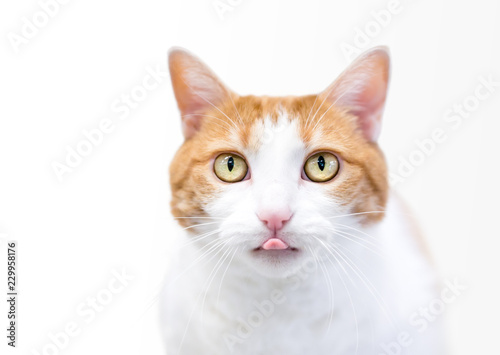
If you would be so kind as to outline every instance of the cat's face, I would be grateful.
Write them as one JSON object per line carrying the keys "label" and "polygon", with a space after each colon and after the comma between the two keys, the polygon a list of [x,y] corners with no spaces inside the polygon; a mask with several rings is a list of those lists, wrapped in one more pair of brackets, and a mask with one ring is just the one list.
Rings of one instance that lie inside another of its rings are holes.
{"label": "cat's face", "polygon": [[268,276],[286,276],[296,271],[312,251],[333,238],[341,216],[355,213],[354,218],[361,223],[372,223],[383,217],[383,213],[363,213],[384,210],[387,194],[387,173],[383,156],[376,143],[388,82],[389,60],[386,50],[379,48],[367,53],[350,66],[332,85],[319,95],[281,98],[257,97],[240,97],[229,90],[197,59],[184,51],[175,50],[170,53],[170,68],[174,90],[182,116],[185,141],[175,156],[170,168],[172,195],[172,212],[205,250],[217,245],[227,249],[227,255],[235,252],[257,270]]}

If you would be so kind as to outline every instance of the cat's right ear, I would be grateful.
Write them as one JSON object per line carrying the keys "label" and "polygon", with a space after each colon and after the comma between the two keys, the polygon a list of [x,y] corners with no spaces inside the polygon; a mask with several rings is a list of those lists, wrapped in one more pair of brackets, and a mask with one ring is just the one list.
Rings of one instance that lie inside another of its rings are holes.
{"label": "cat's right ear", "polygon": [[181,113],[183,133],[186,139],[191,138],[199,130],[203,116],[208,110],[231,98],[232,93],[203,62],[185,50],[178,48],[172,48],[169,52],[169,68],[173,88],[179,109]]}
{"label": "cat's right ear", "polygon": [[390,58],[388,49],[385,47],[376,47],[364,53],[353,62],[339,77],[336,81],[320,94],[321,99],[346,109],[352,114],[357,117],[359,127],[366,139],[373,142],[377,140],[380,130],[383,110],[386,99],[388,87],[390,66]]}

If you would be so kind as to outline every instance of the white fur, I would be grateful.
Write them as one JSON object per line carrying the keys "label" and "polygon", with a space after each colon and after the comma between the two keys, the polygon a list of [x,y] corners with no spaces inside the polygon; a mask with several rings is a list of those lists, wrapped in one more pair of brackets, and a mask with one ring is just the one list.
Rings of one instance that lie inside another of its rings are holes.
{"label": "white fur", "polygon": [[[357,224],[356,216],[332,218],[349,212],[346,207],[326,196],[321,185],[301,179],[302,166],[310,151],[300,139],[294,122],[284,114],[276,126],[268,119],[254,128],[253,137],[268,137],[261,141],[257,150],[243,152],[251,170],[251,179],[238,183],[225,185],[225,189],[206,209],[217,223],[195,228],[199,235],[219,228],[220,232],[205,237],[197,242],[190,242],[193,233],[181,232],[180,241],[191,244],[181,246],[162,295],[164,332],[169,355],[215,355],[234,354],[245,355],[312,354],[316,355],[387,354],[380,345],[398,341],[407,330],[414,342],[396,354],[443,355],[437,323],[421,334],[409,323],[409,316],[434,298],[437,291],[433,272],[422,252],[406,217],[394,196],[390,196],[385,219],[376,226],[364,228]],[[292,219],[284,227],[282,237],[301,252],[279,260],[256,255],[251,252],[269,237],[269,232],[255,213],[261,208],[279,208],[287,205],[294,213]],[[326,250],[321,243],[336,244],[343,254]],[[331,229],[343,230],[344,237],[337,236]],[[316,252],[321,262],[317,263],[309,250]],[[225,244],[219,248],[215,247],[219,241]],[[213,220],[199,220],[208,224]]]}

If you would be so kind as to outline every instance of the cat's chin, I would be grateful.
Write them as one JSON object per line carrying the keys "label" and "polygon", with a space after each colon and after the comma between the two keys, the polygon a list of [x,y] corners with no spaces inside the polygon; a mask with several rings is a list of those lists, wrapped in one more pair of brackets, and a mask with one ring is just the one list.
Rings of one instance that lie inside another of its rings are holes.
{"label": "cat's chin", "polygon": [[297,272],[301,266],[302,252],[296,248],[289,248],[281,250],[265,250],[259,247],[254,249],[250,252],[250,262],[257,271],[264,276],[275,278],[285,278]]}
{"label": "cat's chin", "polygon": [[289,248],[282,250],[265,250],[259,247],[253,250],[252,252],[255,257],[264,258],[272,262],[281,262],[282,259],[286,258],[288,259],[297,257],[297,254],[301,252],[296,248]]}

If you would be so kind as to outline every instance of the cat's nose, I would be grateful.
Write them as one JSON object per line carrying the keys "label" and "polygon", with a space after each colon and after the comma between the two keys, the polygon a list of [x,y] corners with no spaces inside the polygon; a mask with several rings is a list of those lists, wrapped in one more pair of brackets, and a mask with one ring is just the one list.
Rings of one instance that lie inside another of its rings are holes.
{"label": "cat's nose", "polygon": [[285,223],[291,219],[292,213],[288,208],[282,208],[282,209],[270,211],[263,211],[257,214],[260,220],[265,223],[270,230],[274,232],[282,229]]}

